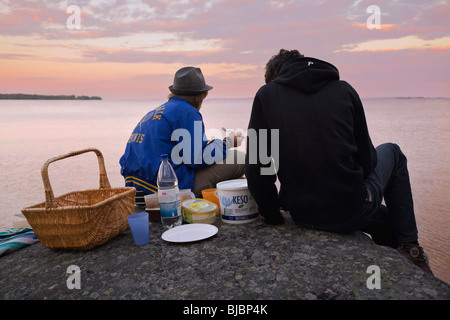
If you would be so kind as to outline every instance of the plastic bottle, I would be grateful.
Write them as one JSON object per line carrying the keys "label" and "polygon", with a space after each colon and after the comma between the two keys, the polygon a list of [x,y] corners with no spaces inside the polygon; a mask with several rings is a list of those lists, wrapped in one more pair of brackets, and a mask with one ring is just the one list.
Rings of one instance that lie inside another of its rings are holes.
{"label": "plastic bottle", "polygon": [[160,206],[161,222],[164,227],[168,229],[182,224],[182,219],[180,195],[178,184],[178,180],[172,167],[168,160],[168,155],[164,153],[161,157],[161,162],[158,174],[157,182],[158,188],[158,198]]}

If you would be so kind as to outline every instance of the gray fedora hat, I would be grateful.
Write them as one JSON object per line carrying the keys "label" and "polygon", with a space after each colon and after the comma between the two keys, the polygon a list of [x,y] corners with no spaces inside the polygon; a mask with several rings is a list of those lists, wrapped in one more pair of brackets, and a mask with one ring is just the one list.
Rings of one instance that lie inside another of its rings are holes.
{"label": "gray fedora hat", "polygon": [[183,67],[177,71],[174,77],[173,85],[169,86],[169,90],[174,94],[187,95],[195,95],[213,89],[213,86],[206,85],[204,77],[200,68],[192,67]]}

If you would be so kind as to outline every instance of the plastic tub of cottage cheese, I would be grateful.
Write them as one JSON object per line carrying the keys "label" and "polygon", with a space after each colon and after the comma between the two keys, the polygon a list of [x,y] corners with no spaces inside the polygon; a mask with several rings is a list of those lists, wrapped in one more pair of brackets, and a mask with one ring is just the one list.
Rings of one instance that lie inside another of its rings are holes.
{"label": "plastic tub of cottage cheese", "polygon": [[236,179],[221,182],[217,184],[217,188],[216,195],[220,202],[219,208],[222,221],[231,224],[242,224],[255,221],[259,217],[257,205],[255,201],[249,192],[246,179]]}

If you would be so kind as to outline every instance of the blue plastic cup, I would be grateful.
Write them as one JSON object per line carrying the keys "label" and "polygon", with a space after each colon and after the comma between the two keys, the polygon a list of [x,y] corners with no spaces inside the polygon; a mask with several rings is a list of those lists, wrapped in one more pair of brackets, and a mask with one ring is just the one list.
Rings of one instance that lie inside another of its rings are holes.
{"label": "blue plastic cup", "polygon": [[147,212],[139,212],[141,213],[136,213],[128,216],[127,218],[131,229],[134,240],[136,245],[146,245],[149,241],[149,217]]}

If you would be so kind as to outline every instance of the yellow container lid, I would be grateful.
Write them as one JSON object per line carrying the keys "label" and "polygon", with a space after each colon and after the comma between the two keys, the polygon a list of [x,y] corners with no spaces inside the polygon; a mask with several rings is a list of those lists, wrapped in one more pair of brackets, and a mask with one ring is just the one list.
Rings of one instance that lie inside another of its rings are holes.
{"label": "yellow container lid", "polygon": [[199,198],[195,198],[193,199],[189,199],[182,202],[182,209],[192,214],[208,214],[213,213],[215,214],[218,210],[218,206],[212,202],[209,201],[204,199]]}

